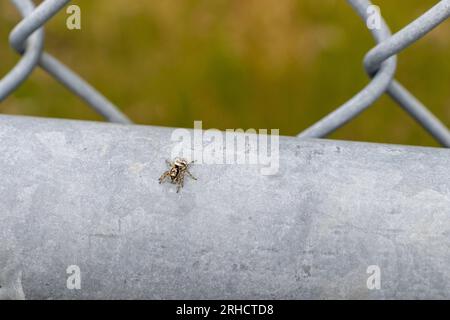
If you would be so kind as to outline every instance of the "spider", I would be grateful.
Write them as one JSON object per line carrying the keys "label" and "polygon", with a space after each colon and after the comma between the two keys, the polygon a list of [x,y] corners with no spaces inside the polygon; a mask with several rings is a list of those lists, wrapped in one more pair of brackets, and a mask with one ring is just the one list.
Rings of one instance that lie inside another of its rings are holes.
{"label": "spider", "polygon": [[185,159],[181,158],[176,158],[173,163],[168,160],[166,160],[169,170],[163,173],[159,179],[160,185],[168,177],[170,177],[170,182],[177,185],[177,194],[182,186],[183,188],[184,178],[185,174],[188,174],[192,179],[197,180],[188,170],[190,165],[196,161],[189,162]]}

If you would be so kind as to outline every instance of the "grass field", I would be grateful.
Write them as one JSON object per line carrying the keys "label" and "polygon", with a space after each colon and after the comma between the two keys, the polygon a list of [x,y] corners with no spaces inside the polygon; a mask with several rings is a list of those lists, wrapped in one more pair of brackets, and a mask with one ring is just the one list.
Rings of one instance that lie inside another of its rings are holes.
{"label": "grass field", "polygon": [[[369,81],[361,65],[364,55],[374,44],[364,24],[344,0],[163,0],[157,1],[80,0],[72,2],[82,8],[82,30],[69,31],[65,26],[66,12],[61,12],[46,25],[46,50],[74,69],[115,103],[138,124],[192,127],[194,120],[202,120],[205,128],[280,128],[282,134],[293,136],[350,98]],[[450,20],[399,56],[397,78],[449,126],[450,124]],[[76,97],[38,68],[17,92],[0,105],[1,113],[97,120],[101,119]],[[331,138],[435,146],[435,142],[389,98],[385,97],[348,125],[333,134]],[[428,0],[378,0],[383,14],[394,33],[438,1]],[[4,75],[19,59],[8,45],[8,34],[20,18],[9,1],[0,1],[0,75]]]}

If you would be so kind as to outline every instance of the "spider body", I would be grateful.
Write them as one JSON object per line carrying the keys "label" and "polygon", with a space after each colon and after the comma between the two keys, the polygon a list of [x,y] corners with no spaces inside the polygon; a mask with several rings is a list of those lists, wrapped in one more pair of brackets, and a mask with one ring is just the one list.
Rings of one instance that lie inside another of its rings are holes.
{"label": "spider body", "polygon": [[197,180],[190,172],[189,169],[190,165],[195,161],[189,162],[184,159],[180,158],[176,158],[174,162],[170,162],[169,160],[166,160],[169,170],[163,173],[159,179],[160,184],[166,180],[166,178],[170,178],[170,182],[177,185],[177,194],[182,187],[183,187],[185,174],[189,175],[192,179]]}

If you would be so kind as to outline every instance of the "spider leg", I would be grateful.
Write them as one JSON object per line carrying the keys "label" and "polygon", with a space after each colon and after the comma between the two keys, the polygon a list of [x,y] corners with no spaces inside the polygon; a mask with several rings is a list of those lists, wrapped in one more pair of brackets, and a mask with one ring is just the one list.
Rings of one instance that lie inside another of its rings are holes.
{"label": "spider leg", "polygon": [[173,165],[167,158],[165,161],[169,168],[173,166]]}
{"label": "spider leg", "polygon": [[192,179],[197,180],[197,178],[196,178],[191,174],[189,170],[186,169],[186,172]]}
{"label": "spider leg", "polygon": [[183,188],[184,184],[184,175],[181,174],[178,179],[177,182],[177,193],[179,192],[180,188]]}
{"label": "spider leg", "polygon": [[163,173],[159,179],[159,183],[161,184],[170,174],[170,173],[171,172],[167,171]]}

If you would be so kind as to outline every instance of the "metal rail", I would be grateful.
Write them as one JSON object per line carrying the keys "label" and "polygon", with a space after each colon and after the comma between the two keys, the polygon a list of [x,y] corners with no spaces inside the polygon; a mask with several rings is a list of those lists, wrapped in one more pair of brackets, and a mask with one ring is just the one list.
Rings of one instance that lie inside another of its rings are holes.
{"label": "metal rail", "polygon": [[[425,148],[286,137],[280,138],[280,172],[273,176],[262,176],[257,165],[193,165],[192,170],[198,181],[189,180],[179,194],[171,184],[158,185],[158,177],[166,169],[164,161],[172,146],[172,128],[112,125],[89,122],[0,116],[0,168],[2,200],[0,204],[0,297],[35,299],[141,299],[179,298],[184,299],[210,298],[253,299],[293,298],[297,299],[348,298],[366,299],[450,298],[450,252],[448,246],[450,231],[450,150],[439,148]],[[381,271],[381,289],[372,291],[367,286],[367,267],[377,264]],[[81,272],[81,290],[67,288],[67,267],[77,265]]]}

